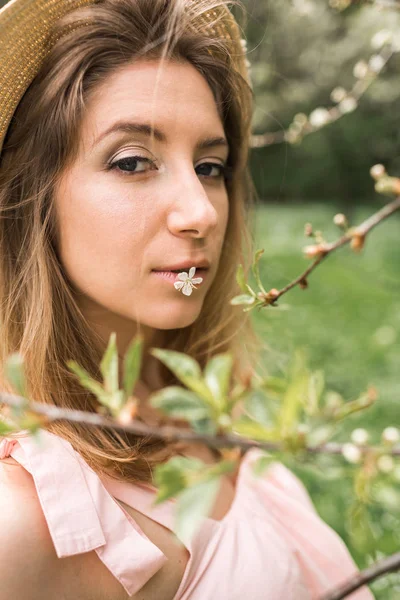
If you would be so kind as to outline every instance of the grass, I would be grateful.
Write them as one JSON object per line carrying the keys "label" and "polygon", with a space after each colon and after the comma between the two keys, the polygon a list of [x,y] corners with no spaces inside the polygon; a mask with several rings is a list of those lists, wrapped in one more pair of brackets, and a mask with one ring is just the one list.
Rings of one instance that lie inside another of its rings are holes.
{"label": "grass", "polygon": [[[310,369],[323,369],[328,388],[341,393],[346,400],[355,398],[371,384],[377,389],[379,395],[376,404],[364,412],[352,416],[341,428],[338,441],[348,440],[352,429],[364,426],[369,432],[373,443],[379,441],[382,430],[389,425],[400,425],[400,266],[399,215],[395,215],[370,232],[362,253],[356,254],[346,246],[332,254],[310,275],[308,290],[296,288],[281,298],[278,309],[272,307],[251,313],[255,323],[265,342],[262,363],[271,375],[283,374],[293,357],[294,350],[300,347],[306,350]],[[294,464],[294,469],[306,485],[321,516],[342,536],[359,566],[365,568],[368,561],[398,551],[400,542],[400,496],[390,512],[387,507],[371,506],[369,520],[356,520],[349,511],[354,497],[351,480],[345,475],[343,459],[322,459],[318,467]],[[304,236],[304,223],[311,222],[315,230],[321,229],[327,241],[335,240],[341,233],[331,220],[339,209],[333,205],[309,205],[303,206],[266,205],[258,208],[255,237],[258,248],[266,249],[260,263],[261,278],[266,289],[283,287],[301,273],[310,263],[303,257],[302,248],[313,241]],[[400,578],[397,573],[377,581],[371,588],[378,600],[393,600],[400,598]],[[352,215],[352,224],[358,224],[381,206],[356,208]]]}

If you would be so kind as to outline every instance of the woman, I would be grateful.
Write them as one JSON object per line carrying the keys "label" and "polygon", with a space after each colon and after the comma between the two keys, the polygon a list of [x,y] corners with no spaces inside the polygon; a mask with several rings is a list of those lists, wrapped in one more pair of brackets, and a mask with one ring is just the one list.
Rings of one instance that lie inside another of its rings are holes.
{"label": "woman", "polygon": [[[229,350],[235,357],[235,379],[240,380],[254,360],[249,349],[255,339],[242,313],[227,302],[236,293],[235,274],[237,263],[246,261],[247,221],[253,191],[247,168],[252,96],[238,27],[224,3],[210,0],[107,0],[95,4],[85,1],[13,0],[0,15],[7,42],[3,44],[1,102],[0,198],[2,210],[0,226],[2,362],[17,349],[24,357],[29,397],[44,403],[95,412],[99,405],[95,397],[83,389],[65,364],[72,358],[101,381],[99,364],[111,333],[116,331],[119,356],[138,332],[144,336],[144,361],[135,394],[141,399],[139,419],[155,425],[163,418],[145,402],[150,393],[175,381],[148,352],[151,347],[169,348],[190,354],[203,366],[212,355]],[[319,519],[301,483],[281,465],[276,464],[256,483],[250,467],[258,456],[257,450],[244,455],[237,477],[225,475],[212,512],[190,543],[182,544],[173,533],[173,500],[154,509],[153,467],[178,453],[214,463],[218,457],[201,444],[179,446],[70,422],[48,424],[38,447],[29,436],[11,436],[1,443],[0,524],[2,535],[0,558],[1,596],[33,600],[37,598],[203,600],[224,599],[303,600],[316,598],[357,571],[340,538]],[[195,267],[198,284],[182,293],[176,273]],[[372,596],[365,588],[350,597],[365,600]],[[12,391],[8,381],[2,381],[4,391]]]}

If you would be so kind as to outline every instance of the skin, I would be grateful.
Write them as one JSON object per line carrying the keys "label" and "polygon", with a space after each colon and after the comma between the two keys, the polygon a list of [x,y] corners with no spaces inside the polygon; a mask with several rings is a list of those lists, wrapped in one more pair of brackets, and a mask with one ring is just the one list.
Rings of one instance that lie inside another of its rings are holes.
{"label": "skin", "polygon": [[[205,137],[226,137],[211,88],[201,74],[188,62],[164,62],[160,76],[158,72],[159,61],[140,60],[125,66],[114,73],[90,97],[81,127],[79,157],[65,171],[56,192],[55,201],[59,232],[59,252],[61,261],[76,292],[78,303],[84,315],[106,344],[112,331],[116,331],[119,356],[123,355],[129,343],[138,331],[144,335],[145,349],[162,345],[162,337],[165,330],[190,326],[199,316],[205,298],[217,271],[228,220],[228,197],[224,179],[218,166],[226,164],[229,151],[227,146],[220,145],[201,150],[196,146]],[[174,289],[173,284],[158,277],[150,270],[183,261],[206,258],[212,264],[207,275],[189,297]],[[98,137],[119,120],[149,123],[161,130],[167,138],[166,143],[141,133],[113,133],[98,141]],[[129,160],[113,170],[107,170],[107,163],[138,155],[155,162]],[[148,358],[141,382],[155,375],[154,359]]]}

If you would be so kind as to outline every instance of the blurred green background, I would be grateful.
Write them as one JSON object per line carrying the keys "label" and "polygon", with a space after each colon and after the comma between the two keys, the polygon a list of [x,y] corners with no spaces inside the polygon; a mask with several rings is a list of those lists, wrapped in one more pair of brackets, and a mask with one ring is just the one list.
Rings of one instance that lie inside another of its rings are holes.
{"label": "blurred green background", "polygon": [[[370,433],[372,443],[379,443],[382,430],[391,425],[399,426],[400,382],[399,376],[400,354],[400,278],[399,215],[394,215],[371,232],[362,253],[356,254],[346,247],[332,254],[310,275],[308,290],[294,289],[281,298],[278,309],[271,307],[250,313],[265,343],[261,362],[269,374],[284,376],[290,366],[296,349],[303,348],[308,358],[308,365],[313,370],[320,369],[324,371],[327,388],[340,393],[347,400],[355,399],[371,384],[378,390],[378,398],[373,407],[346,419],[334,441],[348,441],[354,428],[363,427]],[[318,512],[344,539],[360,568],[400,549],[400,460],[394,475],[382,477],[381,503],[370,507],[364,514],[353,514],[350,509],[355,498],[351,476],[352,467],[339,457],[320,457],[302,465],[294,461],[289,465],[301,478],[311,495]],[[309,221],[331,241],[338,238],[338,229],[331,219],[339,208],[337,204],[310,203],[288,207],[270,203],[257,208],[256,247],[266,249],[260,263],[261,278],[267,290],[273,287],[280,289],[304,271],[309,262],[300,250],[311,241],[304,236],[304,224]],[[400,576],[396,573],[377,580],[371,588],[378,600],[394,600],[400,598]],[[371,213],[370,208],[360,206],[353,211],[354,223],[359,223]]]}

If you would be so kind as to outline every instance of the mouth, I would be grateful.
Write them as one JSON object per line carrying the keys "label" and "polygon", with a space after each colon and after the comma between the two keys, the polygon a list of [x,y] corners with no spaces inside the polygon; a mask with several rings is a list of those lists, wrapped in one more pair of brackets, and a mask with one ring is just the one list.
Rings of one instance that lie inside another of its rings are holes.
{"label": "mouth", "polygon": [[[190,268],[182,268],[180,269],[152,269],[152,272],[161,273],[172,273],[177,274],[183,272],[188,272]],[[209,268],[196,268],[196,276],[199,274],[203,274],[207,272]]]}
{"label": "mouth", "polygon": [[[185,271],[184,269],[174,270],[159,270],[153,269],[151,272],[157,276],[173,282],[176,280],[178,274]],[[208,268],[196,268],[195,277],[201,277],[204,279],[206,277],[209,270]],[[188,271],[188,269],[185,270]]]}

